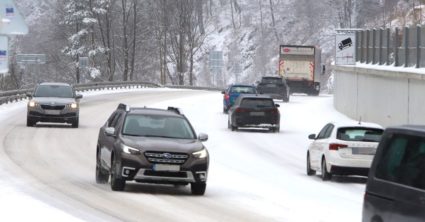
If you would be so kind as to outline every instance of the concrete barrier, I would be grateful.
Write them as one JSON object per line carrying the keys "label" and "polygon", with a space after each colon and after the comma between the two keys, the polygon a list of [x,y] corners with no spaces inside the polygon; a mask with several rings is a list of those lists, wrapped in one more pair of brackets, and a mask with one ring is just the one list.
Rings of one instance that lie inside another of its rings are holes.
{"label": "concrete barrier", "polygon": [[420,124],[425,125],[425,75],[421,69],[407,69],[378,66],[374,67],[365,65],[364,67],[354,66],[335,66],[334,87],[334,105],[337,110],[356,120],[362,119],[364,121],[374,122],[385,126],[408,124]]}

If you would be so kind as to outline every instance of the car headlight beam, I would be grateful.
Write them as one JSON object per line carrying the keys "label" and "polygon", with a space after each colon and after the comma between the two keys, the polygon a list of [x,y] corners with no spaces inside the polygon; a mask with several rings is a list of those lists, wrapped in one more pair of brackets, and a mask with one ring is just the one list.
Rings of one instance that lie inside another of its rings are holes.
{"label": "car headlight beam", "polygon": [[28,106],[31,107],[36,107],[37,105],[37,104],[34,100],[30,100],[32,101],[29,101]]}
{"label": "car headlight beam", "polygon": [[122,149],[124,153],[135,155],[139,155],[141,154],[140,150],[136,149],[137,148],[130,147],[126,145],[122,144]]}
{"label": "car headlight beam", "polygon": [[73,103],[69,106],[73,109],[77,109],[78,108],[78,104],[77,103]]}
{"label": "car headlight beam", "polygon": [[208,153],[206,149],[205,148],[201,150],[193,153],[193,155],[197,158],[201,158],[199,159],[206,158],[208,155]]}

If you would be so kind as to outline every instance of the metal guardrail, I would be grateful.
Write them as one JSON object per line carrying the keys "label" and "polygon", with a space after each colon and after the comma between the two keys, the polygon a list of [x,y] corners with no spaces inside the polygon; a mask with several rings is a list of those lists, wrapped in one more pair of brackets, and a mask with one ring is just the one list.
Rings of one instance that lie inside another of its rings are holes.
{"label": "metal guardrail", "polygon": [[[82,92],[86,91],[103,90],[109,90],[131,88],[160,88],[165,87],[170,88],[185,89],[204,90],[208,90],[217,91],[221,90],[220,88],[206,87],[182,86],[171,85],[163,86],[159,84],[148,82],[100,82],[96,83],[78,84],[74,85],[75,89]],[[0,92],[0,105],[13,102],[19,101],[28,98],[27,94],[33,92],[32,88],[28,89],[14,90]]]}

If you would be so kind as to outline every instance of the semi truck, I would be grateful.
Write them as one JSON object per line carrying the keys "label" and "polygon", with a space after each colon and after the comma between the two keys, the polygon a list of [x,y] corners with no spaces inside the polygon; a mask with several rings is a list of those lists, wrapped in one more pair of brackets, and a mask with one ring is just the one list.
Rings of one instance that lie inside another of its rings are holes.
{"label": "semi truck", "polygon": [[309,95],[318,95],[320,92],[320,77],[323,71],[321,64],[321,49],[315,46],[293,45],[280,45],[279,62],[279,75],[286,79],[288,85],[291,93],[305,93]]}

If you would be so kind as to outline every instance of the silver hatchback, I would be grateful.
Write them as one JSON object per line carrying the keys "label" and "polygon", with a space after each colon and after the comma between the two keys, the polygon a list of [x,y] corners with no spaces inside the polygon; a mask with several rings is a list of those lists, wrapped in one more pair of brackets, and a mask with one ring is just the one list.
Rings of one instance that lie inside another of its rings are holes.
{"label": "silver hatchback", "polygon": [[40,83],[35,89],[33,94],[28,94],[29,99],[27,113],[27,126],[33,126],[39,122],[56,122],[73,124],[71,126],[78,129],[79,121],[79,101],[82,97],[82,95],[76,94],[74,89],[71,85],[64,83]]}

